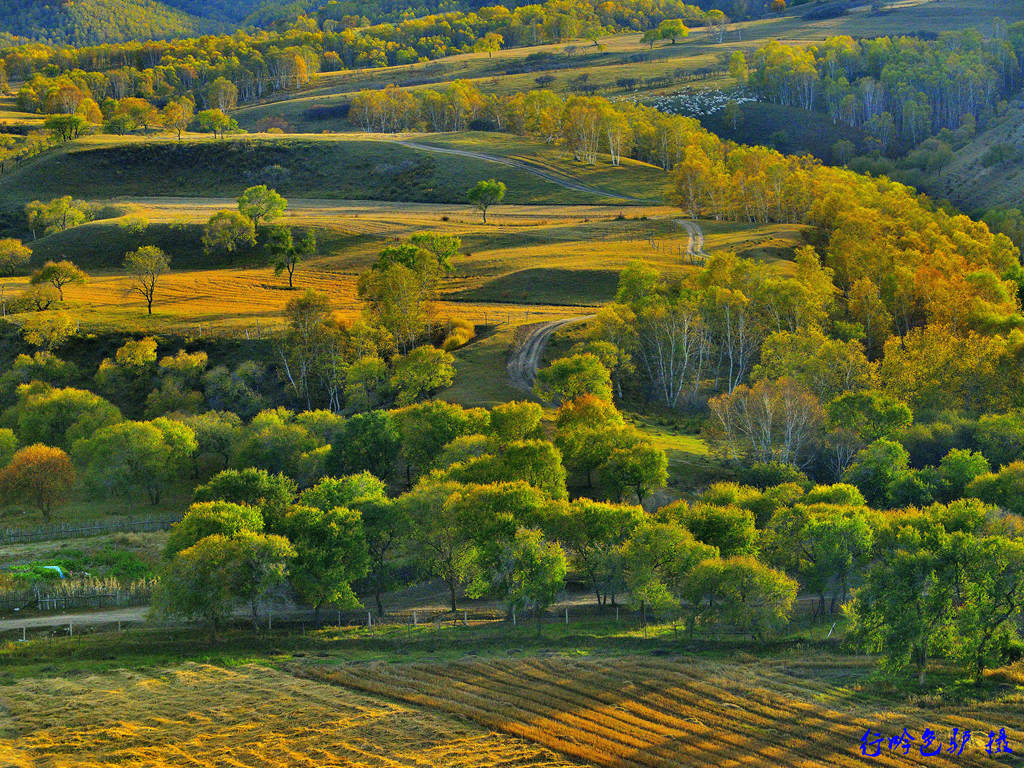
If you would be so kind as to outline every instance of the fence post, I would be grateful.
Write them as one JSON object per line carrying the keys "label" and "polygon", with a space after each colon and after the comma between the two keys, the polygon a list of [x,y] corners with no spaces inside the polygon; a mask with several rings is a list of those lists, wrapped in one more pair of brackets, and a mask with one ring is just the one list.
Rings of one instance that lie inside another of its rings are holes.
{"label": "fence post", "polygon": [[370,611],[368,611],[367,614],[367,627],[372,629],[372,615]]}
{"label": "fence post", "polygon": [[569,616],[568,607],[566,607],[565,610],[565,623],[567,627],[569,624]]}
{"label": "fence post", "polygon": [[463,624],[464,626],[468,626],[468,613],[467,609],[463,609]]}
{"label": "fence post", "polygon": [[513,626],[516,626],[517,622],[516,617],[516,612],[514,606],[512,609],[512,618]]}
{"label": "fence post", "polygon": [[73,624],[69,622],[68,632],[69,630],[69,637],[73,637]]}
{"label": "fence post", "polygon": [[22,628],[22,642],[26,642],[26,628],[24,625]]}
{"label": "fence post", "polygon": [[417,611],[413,609],[413,622],[414,626],[418,626],[418,618]]}

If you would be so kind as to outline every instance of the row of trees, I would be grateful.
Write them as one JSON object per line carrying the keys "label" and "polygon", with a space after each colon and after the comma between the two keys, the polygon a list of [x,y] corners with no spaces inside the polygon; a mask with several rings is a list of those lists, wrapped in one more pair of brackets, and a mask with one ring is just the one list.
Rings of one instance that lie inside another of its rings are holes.
{"label": "row of trees", "polygon": [[[936,40],[902,37],[857,40],[845,35],[804,47],[785,45],[773,40],[753,53],[749,66],[749,82],[761,96],[776,103],[826,111],[835,122],[864,128],[876,136],[884,147],[898,139],[914,144],[943,128],[957,129],[968,115],[978,121],[991,114],[998,101],[1019,90],[1024,79],[1024,23],[998,27],[996,36],[985,40],[977,31],[946,32]],[[739,57],[737,73],[748,69],[741,53]]]}
{"label": "row of trees", "polygon": [[684,23],[707,25],[709,29],[723,28],[727,20],[721,11],[702,12],[698,7],[670,0],[654,3],[569,3],[564,0],[548,0],[544,3],[510,9],[499,5],[471,11],[455,11],[367,26],[357,18],[337,20],[328,16],[321,21],[302,16],[289,31],[245,33],[169,41],[133,42],[76,48],[58,48],[36,43],[5,49],[0,53],[0,83],[23,81],[18,96],[20,107],[29,111],[72,114],[85,99],[101,105],[106,100],[140,99],[159,107],[186,96],[205,109],[229,109],[229,101],[250,102],[274,92],[302,87],[315,72],[413,63],[478,50],[492,51],[505,46],[534,45],[583,37],[594,39],[609,32],[653,28],[670,19],[682,30]]}

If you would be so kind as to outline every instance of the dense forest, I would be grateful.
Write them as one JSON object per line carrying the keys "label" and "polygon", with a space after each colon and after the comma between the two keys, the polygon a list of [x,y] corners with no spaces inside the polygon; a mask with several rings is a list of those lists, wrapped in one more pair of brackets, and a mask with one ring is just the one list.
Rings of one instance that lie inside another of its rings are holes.
{"label": "dense forest", "polygon": [[77,0],[73,2],[54,2],[42,3],[29,0],[1,0],[0,5],[0,32],[61,45],[77,45],[119,42],[132,39],[141,40],[191,36],[206,31],[200,19],[153,0]]}

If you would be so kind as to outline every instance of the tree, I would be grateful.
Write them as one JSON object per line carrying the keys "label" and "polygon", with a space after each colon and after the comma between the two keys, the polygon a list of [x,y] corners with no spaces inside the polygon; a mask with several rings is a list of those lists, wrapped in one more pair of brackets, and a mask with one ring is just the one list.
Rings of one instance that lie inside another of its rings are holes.
{"label": "tree", "polygon": [[0,469],[8,465],[18,449],[18,440],[12,429],[0,428]]}
{"label": "tree", "polygon": [[0,276],[11,276],[28,264],[32,256],[32,251],[19,240],[11,238],[1,238],[0,243]]}
{"label": "tree", "polygon": [[167,103],[161,113],[161,123],[166,130],[175,133],[180,143],[182,135],[192,121],[195,113],[195,104],[189,97],[183,97],[177,100],[172,100]]}
{"label": "tree", "polygon": [[858,487],[870,505],[877,508],[885,508],[889,502],[889,487],[901,473],[905,473],[909,466],[909,453],[899,443],[886,439],[878,439],[858,453],[843,475],[843,480]]}
{"label": "tree", "polygon": [[31,285],[50,284],[57,290],[61,301],[64,301],[63,287],[70,284],[84,284],[87,279],[87,275],[69,260],[63,260],[59,262],[47,261],[44,266],[32,274],[30,281]]}
{"label": "tree", "polygon": [[667,481],[667,457],[664,450],[642,442],[629,447],[614,449],[604,463],[598,467],[598,473],[601,481],[611,497],[621,501],[626,489],[632,489],[636,494],[638,503],[642,504],[648,493],[657,488],[663,487]]}
{"label": "tree", "polygon": [[134,489],[144,489],[152,506],[159,503],[164,482],[184,471],[197,446],[193,432],[182,423],[160,418],[149,422],[126,421],[98,429],[92,436],[75,441],[72,451],[87,483],[98,490],[123,496],[130,499]]}
{"label": "tree", "polygon": [[548,401],[555,399],[565,403],[586,395],[592,395],[609,403],[612,399],[612,385],[609,371],[595,354],[585,353],[561,358],[554,361],[547,367],[538,371],[534,387],[536,394],[542,399]]}
{"label": "tree", "polygon": [[677,606],[688,573],[701,562],[718,554],[715,548],[698,542],[689,531],[676,522],[643,522],[635,528],[621,549],[625,579],[632,601],[642,611],[642,621],[646,625],[647,609],[662,610]]}
{"label": "tree", "polygon": [[838,601],[845,601],[851,576],[865,564],[870,556],[873,542],[873,533],[864,507],[842,505],[840,500],[833,498],[830,503],[813,503],[816,497],[812,496],[804,503],[781,509],[772,516],[762,537],[762,548],[769,561],[800,579],[804,586],[819,597],[818,613],[824,615],[827,590],[832,589],[832,611]]}
{"label": "tree", "polygon": [[223,210],[213,214],[204,227],[202,241],[206,254],[216,250],[222,250],[228,253],[233,253],[243,245],[253,246],[256,242],[255,228],[252,221],[237,211]]}
{"label": "tree", "polygon": [[729,61],[728,72],[740,85],[746,84],[749,74],[749,70],[745,55],[742,51],[736,51],[731,54]]}
{"label": "tree", "polygon": [[542,434],[540,427],[543,416],[543,409],[538,403],[522,401],[504,403],[494,406],[490,412],[490,433],[501,443],[507,444],[512,442],[539,438]]}
{"label": "tree", "polygon": [[439,389],[450,387],[453,383],[455,374],[454,359],[450,353],[425,344],[412,350],[406,355],[397,357],[393,364],[394,368],[390,384],[398,392],[396,404],[400,406],[411,405],[421,397]]}
{"label": "tree", "polygon": [[294,288],[294,274],[298,265],[305,259],[315,255],[317,247],[317,243],[314,231],[309,230],[298,245],[294,244],[290,228],[274,228],[268,236],[269,245],[275,272],[278,276],[282,272],[286,272],[288,276],[288,286],[290,290]]}
{"label": "tree", "polygon": [[619,549],[637,526],[647,518],[641,507],[603,503],[580,498],[566,506],[558,507],[555,512],[543,525],[567,550],[574,570],[590,579],[599,607],[608,604],[609,598],[614,605],[616,592],[621,590],[623,575]]}
{"label": "tree", "polygon": [[238,123],[232,118],[220,109],[207,109],[200,112],[195,116],[201,130],[214,133],[215,136],[219,134],[223,138],[228,131],[234,131],[238,130]]}
{"label": "tree", "polygon": [[1001,664],[1006,662],[1000,649],[1019,639],[1018,625],[1024,608],[1024,543],[1002,537],[987,537],[979,540],[972,537],[961,540],[965,550],[962,560],[965,565],[964,570],[962,603],[957,607],[955,623],[958,642],[954,643],[953,654],[971,672],[978,683],[982,680],[985,666],[990,663]]}
{"label": "tree", "polygon": [[255,508],[261,512],[269,530],[278,532],[281,518],[294,499],[297,491],[295,481],[281,473],[273,475],[264,469],[246,468],[241,470],[225,470],[212,477],[207,483],[196,488],[193,497],[196,502],[222,501]]}
{"label": "tree", "polygon": [[69,456],[62,449],[37,443],[18,450],[7,465],[0,471],[0,497],[6,505],[18,500],[31,504],[42,514],[45,521],[49,523],[54,507],[63,501],[76,482],[76,474]]}
{"label": "tree", "polygon": [[164,556],[169,559],[208,536],[219,534],[230,538],[243,531],[258,533],[264,531],[264,519],[259,510],[251,506],[247,506],[224,501],[196,502],[190,506],[181,520],[172,526],[164,551]]}
{"label": "tree", "polygon": [[1024,514],[1024,462],[1019,461],[1010,463],[994,473],[987,473],[979,476],[969,483],[965,491],[966,496],[979,499],[987,503],[996,505],[1009,512],[1016,514]]}
{"label": "tree", "polygon": [[659,510],[658,515],[679,522],[691,532],[696,540],[717,548],[722,557],[753,554],[757,537],[754,515],[750,510],[735,506],[721,506],[705,503],[686,504],[683,500],[669,505]]}
{"label": "tree", "polygon": [[398,432],[400,449],[407,466],[407,480],[410,486],[413,466],[423,474],[435,463],[445,446],[460,437],[486,431],[489,420],[487,412],[482,409],[467,410],[456,404],[434,399],[391,412],[391,418]]}
{"label": "tree", "polygon": [[510,608],[522,610],[532,608],[536,615],[538,637],[541,633],[543,612],[554,603],[563,588],[567,569],[567,559],[563,550],[557,543],[544,540],[542,531],[520,528],[516,532],[514,539],[505,548],[500,559],[496,580]]}
{"label": "tree", "polygon": [[235,564],[229,538],[222,535],[213,535],[205,538],[175,556],[162,572],[154,598],[154,604],[160,614],[199,620],[207,625],[211,644],[216,641],[218,627],[230,618],[237,600],[233,592],[233,573]]}
{"label": "tree", "polygon": [[422,272],[412,269],[401,263],[393,263],[378,269],[372,269],[360,275],[357,288],[359,297],[367,303],[367,313],[372,322],[391,334],[401,352],[408,352],[414,348],[428,322],[431,311],[431,301],[435,298],[437,284],[436,275],[430,272]]}
{"label": "tree", "polygon": [[389,476],[401,446],[398,431],[389,412],[378,410],[352,416],[346,421],[336,443],[332,443],[326,468],[334,474],[343,475],[367,471],[378,477],[385,478]]}
{"label": "tree", "polygon": [[506,185],[502,182],[492,179],[484,181],[479,181],[467,194],[468,201],[480,210],[485,224],[488,208],[501,202],[504,198],[507,190]]}
{"label": "tree", "polygon": [[661,39],[670,39],[672,44],[675,45],[679,39],[683,39],[688,36],[689,30],[681,19],[665,19],[658,25],[658,34]]}
{"label": "tree", "polygon": [[58,142],[67,142],[78,137],[88,129],[89,124],[84,116],[76,114],[68,115],[49,115],[44,122],[44,126]]}
{"label": "tree", "polygon": [[781,379],[777,381],[760,381],[752,386],[740,385],[730,394],[719,395],[709,401],[712,419],[709,429],[712,438],[722,446],[728,456],[735,460],[745,459],[751,462],[767,462],[778,461],[804,467],[813,457],[812,450],[819,436],[822,417],[820,404],[814,395],[790,379]]}
{"label": "tree", "polygon": [[433,575],[443,580],[449,591],[451,610],[455,612],[460,591],[480,583],[484,575],[480,566],[480,551],[474,539],[475,532],[468,531],[458,513],[458,507],[450,500],[460,487],[457,483],[443,482],[421,482],[411,491],[400,497],[396,502],[402,506],[412,523],[412,538],[416,545],[415,551],[424,568]]}
{"label": "tree", "polygon": [[751,556],[736,556],[725,559],[708,559],[696,566],[686,577],[682,592],[691,609],[691,632],[699,624],[709,625],[724,624],[742,632],[748,632],[756,639],[762,639],[768,634],[779,630],[789,620],[798,590],[798,583],[783,573],[763,564]]}
{"label": "tree", "polygon": [[243,602],[248,603],[253,627],[258,629],[259,623],[258,608],[263,597],[268,591],[284,582],[289,572],[289,564],[296,556],[296,550],[288,540],[282,536],[261,534],[243,530],[228,540],[232,558],[231,584],[233,593]]}
{"label": "tree", "polygon": [[17,387],[17,403],[8,412],[8,418],[12,419],[17,434],[22,444],[41,443],[67,449],[78,439],[92,435],[98,429],[122,421],[121,413],[116,407],[101,397],[86,390],[71,388],[54,388],[39,381]]}
{"label": "tree", "polygon": [[45,351],[50,352],[59,347],[76,334],[78,329],[78,322],[68,313],[63,311],[55,312],[38,313],[31,317],[25,319],[22,324],[22,333],[26,342]]}
{"label": "tree", "polygon": [[276,219],[284,212],[288,204],[287,200],[274,190],[265,185],[258,185],[247,188],[238,199],[238,209],[241,214],[252,220],[254,227],[258,228],[261,222]]}
{"label": "tree", "polygon": [[407,509],[396,501],[382,496],[364,497],[356,504],[362,515],[369,560],[369,573],[373,583],[374,594],[378,615],[383,617],[384,611],[381,595],[393,580],[392,573],[396,568],[396,564],[392,562],[392,553],[410,532],[411,524]]}
{"label": "tree", "polygon": [[157,284],[160,277],[170,271],[170,257],[156,246],[144,246],[127,254],[124,261],[124,266],[134,284],[130,291],[141,295],[146,301],[148,314],[152,316],[152,308]]}
{"label": "tree", "polygon": [[856,590],[849,611],[852,622],[850,637],[866,651],[883,654],[882,663],[886,671],[897,672],[911,664],[916,668],[919,685],[924,685],[929,660],[948,633],[952,609],[952,598],[957,585],[957,563],[950,550],[954,543],[938,522],[925,522],[922,527],[900,526],[887,535],[878,551],[881,555],[867,571],[864,585]]}
{"label": "tree", "polygon": [[291,582],[302,599],[313,605],[318,617],[321,606],[331,604],[345,609],[359,606],[359,602],[351,588],[351,582],[367,574],[368,559],[364,529],[360,512],[339,506],[326,510],[307,506],[294,506],[283,519],[283,531],[296,548],[296,557],[292,565]]}

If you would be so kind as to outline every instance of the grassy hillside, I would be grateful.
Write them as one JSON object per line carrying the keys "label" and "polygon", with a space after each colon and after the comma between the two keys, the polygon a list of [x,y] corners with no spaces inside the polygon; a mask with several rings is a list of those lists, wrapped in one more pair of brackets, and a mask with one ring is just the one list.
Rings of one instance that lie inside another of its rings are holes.
{"label": "grassy hillside", "polygon": [[197,17],[154,0],[76,0],[72,2],[43,3],[32,0],[0,0],[0,31],[37,40],[61,44],[80,45],[138,40],[192,36],[208,30],[210,26]]}
{"label": "grassy hillside", "polygon": [[[659,42],[652,48],[640,41],[641,34],[621,34],[602,38],[597,48],[588,40],[502,50],[492,56],[482,53],[465,54],[434,61],[393,67],[322,73],[314,77],[309,87],[264,104],[248,106],[235,112],[242,126],[253,127],[265,118],[280,118],[299,131],[339,130],[345,127],[345,106],[353,93],[363,88],[379,88],[391,83],[408,87],[424,87],[458,78],[472,81],[484,91],[502,93],[537,88],[536,77],[552,76],[549,88],[567,92],[581,75],[587,75],[587,84],[606,94],[627,94],[644,99],[690,87],[717,88],[734,84],[726,74],[729,57],[734,50],[752,51],[772,39],[790,43],[814,42],[836,35],[868,36],[915,34],[933,35],[951,29],[974,27],[990,35],[997,17],[1011,23],[1024,20],[1024,3],[993,3],[988,0],[897,0],[882,14],[871,14],[868,2],[854,7],[847,14],[828,19],[808,20],[803,15],[815,5],[796,5],[785,14],[730,25],[721,44],[700,28],[677,46]],[[626,88],[617,84],[623,78],[636,81]],[[788,127],[795,135],[804,129],[793,125]],[[759,138],[765,142],[776,127]]]}
{"label": "grassy hillside", "polygon": [[[928,184],[926,188],[929,193],[952,200],[968,211],[981,212],[994,207],[1020,207],[1024,201],[1024,150],[1024,103],[1018,102],[1008,113],[979,134],[966,146],[956,151],[951,161],[939,172],[935,181]],[[986,157],[993,147],[1000,146],[1017,148],[1003,161],[993,162]]]}
{"label": "grassy hillside", "polygon": [[0,180],[0,201],[9,207],[33,199],[50,198],[66,194],[89,199],[155,195],[236,196],[248,186],[267,182],[288,197],[395,200],[443,203],[464,202],[466,191],[476,180],[495,177],[507,183],[509,203],[599,203],[600,198],[582,192],[568,190],[525,171],[480,160],[423,152],[401,146],[387,138],[364,136],[243,137],[228,140],[190,139],[180,144],[172,140],[97,136],[78,142],[28,163]]}

